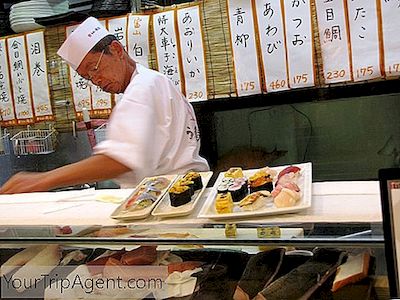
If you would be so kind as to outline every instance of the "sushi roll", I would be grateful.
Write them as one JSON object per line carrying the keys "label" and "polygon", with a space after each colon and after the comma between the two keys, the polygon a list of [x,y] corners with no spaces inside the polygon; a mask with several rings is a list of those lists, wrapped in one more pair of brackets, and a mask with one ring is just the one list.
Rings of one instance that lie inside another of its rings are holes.
{"label": "sushi roll", "polygon": [[186,185],[182,185],[174,184],[169,190],[170,202],[171,206],[176,207],[183,205],[191,201],[191,196],[192,196],[190,187]]}
{"label": "sushi roll", "polygon": [[218,193],[224,193],[228,192],[228,188],[234,183],[234,179],[232,178],[224,177],[221,182],[218,186],[217,189]]}
{"label": "sushi roll", "polygon": [[203,186],[202,178],[201,177],[200,173],[196,172],[188,172],[183,178],[186,180],[193,181],[194,185],[193,186],[194,191],[196,191],[202,188]]}
{"label": "sushi roll", "polygon": [[194,185],[195,186],[194,182],[188,179],[182,178],[181,179],[177,181],[174,185],[188,186],[189,187],[191,196],[193,196],[195,191]]}
{"label": "sushi roll", "polygon": [[246,197],[248,193],[248,189],[246,181],[241,180],[240,181],[238,177],[230,187],[229,185],[228,192],[230,192],[231,193],[233,201],[236,202],[240,201],[241,200],[245,197]]}
{"label": "sushi roll", "polygon": [[249,182],[250,192],[251,193],[262,190],[266,190],[270,192],[273,190],[273,180],[272,176],[268,173],[267,173],[265,169],[263,169],[257,172],[249,178]]}

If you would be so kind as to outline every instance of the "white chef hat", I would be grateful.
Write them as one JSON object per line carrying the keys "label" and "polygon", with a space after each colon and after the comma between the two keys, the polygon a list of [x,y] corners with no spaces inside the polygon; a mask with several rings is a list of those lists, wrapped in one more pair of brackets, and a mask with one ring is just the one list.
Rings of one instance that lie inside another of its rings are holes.
{"label": "white chef hat", "polygon": [[61,46],[57,52],[57,54],[63,58],[74,70],[76,70],[84,58],[91,49],[104,37],[110,34],[102,25],[97,19],[93,17],[89,17],[74,30],[67,38]]}

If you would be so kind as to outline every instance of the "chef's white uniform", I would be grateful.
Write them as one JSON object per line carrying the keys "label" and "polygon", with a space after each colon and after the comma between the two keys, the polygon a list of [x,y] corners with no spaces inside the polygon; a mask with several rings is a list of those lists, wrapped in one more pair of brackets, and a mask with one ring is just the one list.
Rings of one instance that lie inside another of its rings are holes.
{"label": "chef's white uniform", "polygon": [[162,74],[146,68],[140,64],[136,64],[136,69],[122,98],[114,108],[107,126],[106,140],[98,144],[94,150],[94,154],[105,154],[132,169],[133,170],[115,179],[123,187],[135,187],[144,177],[167,174],[182,174],[189,170],[202,171],[210,170],[207,161],[199,155],[200,139],[196,120],[193,108],[167,77]]}

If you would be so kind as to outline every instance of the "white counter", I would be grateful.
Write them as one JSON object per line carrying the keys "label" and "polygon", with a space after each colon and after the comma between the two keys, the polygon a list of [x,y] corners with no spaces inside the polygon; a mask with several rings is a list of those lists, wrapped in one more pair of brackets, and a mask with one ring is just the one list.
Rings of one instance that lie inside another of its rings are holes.
{"label": "white counter", "polygon": [[[115,210],[118,204],[100,202],[96,200],[99,196],[110,195],[125,198],[131,193],[132,189],[124,190],[91,190],[49,193],[38,193],[11,195],[0,195],[0,226],[29,225],[107,225],[126,224],[159,225],[175,224],[179,225],[190,224],[194,227],[206,223],[226,223],[230,220],[223,221],[197,218],[199,211],[210,190],[206,190],[193,213],[184,217],[160,219],[150,216],[146,219],[127,222],[121,222],[110,218],[111,213]],[[234,223],[265,223],[269,224],[286,223],[313,223],[320,222],[341,223],[364,222],[382,222],[379,186],[379,181],[348,181],[346,182],[329,182],[313,183],[312,207],[297,213],[264,217],[255,219],[236,219]],[[63,202],[61,200],[72,197],[76,197],[74,202]]]}

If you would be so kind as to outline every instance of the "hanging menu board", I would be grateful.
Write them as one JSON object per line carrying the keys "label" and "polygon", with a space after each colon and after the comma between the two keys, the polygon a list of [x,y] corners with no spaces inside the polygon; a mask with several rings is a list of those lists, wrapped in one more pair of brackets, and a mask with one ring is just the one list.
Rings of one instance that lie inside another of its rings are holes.
{"label": "hanging menu board", "polygon": [[376,0],[353,0],[347,1],[349,21],[352,58],[353,74],[354,81],[359,81],[373,79],[381,76],[378,28],[378,24]]}
{"label": "hanging menu board", "polygon": [[48,77],[44,36],[44,31],[39,31],[26,34],[26,39],[28,50],[30,80],[32,89],[32,96],[34,111],[36,117],[36,121],[53,120],[53,115],[49,88]]}
{"label": "hanging menu board", "polygon": [[204,52],[200,18],[199,5],[193,7],[177,10],[177,17],[179,32],[179,39],[181,48],[182,56],[183,71],[185,82],[185,93],[188,100],[191,101],[207,100],[207,85]]}
{"label": "hanging menu board", "polygon": [[380,0],[381,9],[382,25],[384,55],[385,69],[385,73],[387,77],[394,76],[400,76],[400,36],[398,32],[400,25],[400,1],[396,0]]}
{"label": "hanging menu board", "polygon": [[242,96],[256,94],[261,94],[261,88],[258,57],[256,47],[254,23],[252,7],[252,0],[228,0],[228,10],[230,33],[234,65],[236,84],[236,89],[238,96]]}
{"label": "hanging menu board", "polygon": [[[107,114],[111,113],[112,103],[112,99],[111,94],[104,91],[99,87],[93,84],[90,84],[91,100],[93,112],[95,114]],[[106,27],[106,23],[104,20],[100,20],[102,21],[99,21],[102,26]],[[101,67],[101,61],[99,67],[100,69]]]}
{"label": "hanging menu board", "polygon": [[149,29],[150,15],[139,15],[129,14],[128,19],[128,34],[127,38],[128,46],[128,54],[137,62],[147,67],[149,66],[148,62],[149,52],[150,54],[149,45]]}
{"label": "hanging menu board", "polygon": [[311,18],[311,13],[310,0],[294,0],[292,1],[284,1],[284,7],[286,30],[286,39],[289,70],[289,84],[290,88],[297,88],[313,86],[315,85],[314,73],[313,50],[313,40]]}
{"label": "hanging menu board", "polygon": [[284,33],[283,17],[280,0],[264,0],[255,2],[256,11],[262,62],[266,85],[266,92],[272,92],[279,91],[288,89],[288,78],[286,52],[286,43]]}
{"label": "hanging menu board", "polygon": [[159,71],[165,75],[182,91],[183,87],[180,74],[181,74],[179,60],[179,54],[177,44],[177,35],[175,29],[175,11],[172,10],[159,13],[153,15],[153,23],[157,62]]}
{"label": "hanging menu board", "polygon": [[127,30],[127,16],[124,16],[120,17],[116,17],[107,19],[107,28],[111,34],[114,34],[118,41],[123,45],[126,50],[127,48],[127,38],[126,34]]}
{"label": "hanging menu board", "polygon": [[[72,96],[76,113],[78,116],[82,116],[82,108],[86,108],[91,111],[91,97],[89,84],[87,80],[79,75],[72,67],[69,67],[70,78],[70,82],[72,90]],[[78,25],[75,25],[66,27],[66,38],[70,35]]]}
{"label": "hanging menu board", "polygon": [[351,76],[349,46],[347,31],[345,9],[343,0],[333,0],[329,1],[316,1],[319,34],[323,63],[323,71],[325,84],[347,81],[351,81]]}
{"label": "hanging menu board", "polygon": [[13,103],[12,93],[9,74],[9,69],[7,56],[7,52],[6,41],[4,38],[0,38],[0,123],[2,126],[11,125],[15,125],[17,122],[15,117],[15,113]]}
{"label": "hanging menu board", "polygon": [[34,116],[32,106],[32,100],[29,79],[29,68],[27,60],[25,43],[25,39],[24,35],[18,35],[7,39],[8,53],[12,83],[13,99],[14,99],[15,111],[18,124],[28,124],[34,122]]}

